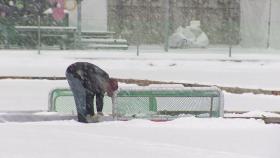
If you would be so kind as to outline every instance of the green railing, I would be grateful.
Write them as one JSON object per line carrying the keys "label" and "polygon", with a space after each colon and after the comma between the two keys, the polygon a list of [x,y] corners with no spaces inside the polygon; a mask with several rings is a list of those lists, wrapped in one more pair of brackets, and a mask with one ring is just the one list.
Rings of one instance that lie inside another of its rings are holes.
{"label": "green railing", "polygon": [[213,87],[172,87],[168,88],[164,87],[138,87],[136,88],[120,88],[116,93],[114,99],[113,110],[114,115],[118,118],[129,118],[133,117],[138,118],[146,118],[144,117],[153,118],[164,118],[177,117],[181,116],[192,115],[199,117],[222,117],[224,109],[223,104],[223,95],[220,89]]}
{"label": "green railing", "polygon": [[[185,116],[192,115],[199,117],[222,117],[224,109],[223,104],[223,95],[220,89],[213,87],[173,87],[168,88],[160,87],[145,87],[125,88],[121,87],[118,91],[115,92],[113,97],[111,98],[107,96],[104,97],[104,112],[112,114],[115,118],[119,119],[142,118],[164,118],[176,118],[181,116]],[[64,113],[76,113],[74,98],[72,92],[68,89],[62,88],[58,88],[51,91],[49,97],[49,111],[54,111]]]}
{"label": "green railing", "polygon": [[[66,88],[55,88],[57,89],[53,89],[49,94],[49,105],[48,110],[54,112],[65,113],[70,114],[75,114],[77,113],[74,99],[73,94],[71,90]],[[103,110],[107,113],[112,113],[112,102],[110,97],[106,96],[104,98],[104,106]]]}

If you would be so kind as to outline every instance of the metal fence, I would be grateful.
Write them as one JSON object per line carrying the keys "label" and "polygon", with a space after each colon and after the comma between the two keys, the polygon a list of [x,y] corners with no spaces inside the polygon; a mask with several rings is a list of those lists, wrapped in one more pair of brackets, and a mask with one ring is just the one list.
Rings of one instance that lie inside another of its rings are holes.
{"label": "metal fence", "polygon": [[[224,109],[223,104],[223,95],[221,91],[214,87],[132,87],[128,88],[122,87],[114,95],[113,99],[107,96],[104,99],[104,114],[112,114],[117,120],[125,120],[134,118],[165,119],[172,119],[180,117],[192,116],[201,117],[223,117],[223,113]],[[67,114],[76,114],[76,110],[74,100],[72,93],[69,89],[54,89],[49,96],[49,111],[54,111]]]}
{"label": "metal fence", "polygon": [[156,119],[170,119],[174,118],[190,116],[203,117],[223,117],[223,96],[222,92],[218,89],[214,87],[137,87],[129,88],[120,88],[116,94],[114,98],[113,110],[115,115],[118,119],[145,118]]}

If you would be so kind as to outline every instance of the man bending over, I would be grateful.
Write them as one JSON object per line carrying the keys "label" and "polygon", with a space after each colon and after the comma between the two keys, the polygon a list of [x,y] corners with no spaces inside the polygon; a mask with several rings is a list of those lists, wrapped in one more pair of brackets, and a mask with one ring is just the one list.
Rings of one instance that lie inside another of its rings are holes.
{"label": "man bending over", "polygon": [[66,77],[74,96],[77,112],[79,122],[87,123],[92,122],[96,122],[94,110],[93,100],[94,102],[94,96],[96,96],[96,106],[97,116],[103,116],[102,109],[103,111],[103,98],[106,91],[108,96],[112,97],[114,91],[118,89],[118,82],[114,79],[110,78],[108,74],[103,70],[97,66],[93,64],[86,62],[77,62],[72,64],[67,68],[66,73]]}

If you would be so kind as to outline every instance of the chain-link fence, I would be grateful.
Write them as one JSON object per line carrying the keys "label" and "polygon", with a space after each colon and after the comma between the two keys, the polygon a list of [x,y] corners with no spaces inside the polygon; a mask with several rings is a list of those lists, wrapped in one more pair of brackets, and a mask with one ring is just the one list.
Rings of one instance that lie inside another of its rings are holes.
{"label": "chain-link fence", "polygon": [[[72,91],[70,89],[62,88],[57,88],[53,90],[52,90],[49,95],[49,105],[48,109],[49,111],[58,112],[62,114],[71,114],[76,115],[77,113],[77,112],[73,95]],[[103,112],[106,114],[112,114],[112,99],[106,95],[105,95],[104,99],[104,103]],[[95,107],[95,102],[93,104]],[[95,110],[96,112],[96,109]]]}
{"label": "chain-link fence", "polygon": [[149,87],[132,87],[130,88],[120,88],[117,93],[114,101],[113,108],[115,112],[115,116],[119,119],[142,118],[159,119],[166,119],[182,117],[190,116],[203,117],[218,117],[223,116],[223,96],[221,92],[217,88],[211,87]]}
{"label": "chain-link fence", "polygon": [[[113,114],[114,117],[121,120],[125,119],[138,118],[161,119],[169,119],[188,116],[207,117],[223,117],[223,95],[221,91],[214,87],[121,87],[115,94],[112,99],[105,95],[103,112],[106,114]],[[75,102],[72,93],[69,89],[56,89],[51,92],[49,98],[49,111],[54,111],[66,114],[76,114]]]}

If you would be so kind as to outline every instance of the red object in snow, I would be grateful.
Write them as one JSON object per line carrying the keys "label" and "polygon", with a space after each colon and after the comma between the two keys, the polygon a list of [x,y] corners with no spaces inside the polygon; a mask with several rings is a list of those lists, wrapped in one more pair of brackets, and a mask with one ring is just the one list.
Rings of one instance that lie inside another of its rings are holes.
{"label": "red object in snow", "polygon": [[61,6],[61,8],[64,8],[64,0],[56,0],[58,4],[59,3]]}
{"label": "red object in snow", "polygon": [[53,13],[52,14],[53,18],[57,21],[59,21],[63,20],[65,16],[64,9],[65,8],[53,8],[52,11]]}
{"label": "red object in snow", "polygon": [[56,8],[52,8],[52,14],[53,18],[57,21],[59,21],[63,20],[65,16],[64,9],[64,0],[49,0],[49,3],[52,4],[56,4]]}

